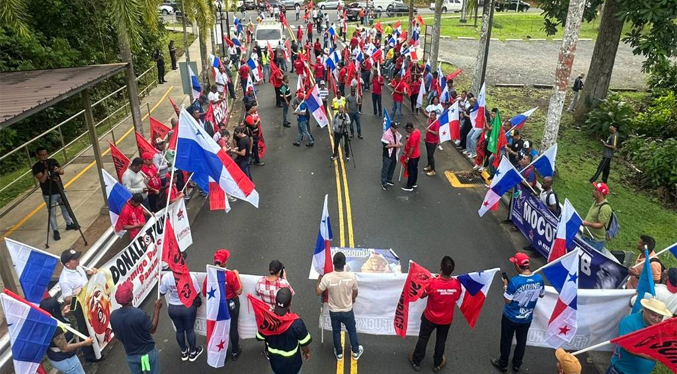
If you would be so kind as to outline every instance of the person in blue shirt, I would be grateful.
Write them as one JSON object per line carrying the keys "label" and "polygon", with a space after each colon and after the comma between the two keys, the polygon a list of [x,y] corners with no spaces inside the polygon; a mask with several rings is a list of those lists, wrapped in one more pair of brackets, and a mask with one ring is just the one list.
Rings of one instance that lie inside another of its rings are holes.
{"label": "person in blue shirt", "polygon": [[545,294],[543,277],[539,274],[531,274],[528,254],[518,252],[510,260],[518,274],[510,279],[504,274],[503,280],[504,298],[505,304],[501,324],[500,358],[491,360],[492,365],[502,372],[506,373],[512,344],[513,336],[516,336],[516,345],[513,356],[512,363],[513,372],[518,372],[524,356],[528,332],[531,324],[534,309],[539,298],[542,298]]}
{"label": "person in blue shirt", "polygon": [[307,141],[306,146],[311,148],[314,144],[314,140],[308,129],[308,110],[307,105],[303,99],[304,95],[302,90],[297,90],[297,96],[301,101],[299,105],[295,108],[294,114],[297,115],[298,125],[298,135],[297,140],[292,144],[296,146],[300,146],[301,141],[305,138]]}
{"label": "person in blue shirt", "polygon": [[[619,337],[662,322],[664,317],[671,318],[672,314],[663,303],[659,299],[641,299],[642,311],[627,316],[622,319],[619,326]],[[643,354],[636,355],[629,352],[617,344],[612,356],[610,365],[605,373],[608,374],[648,374],[652,372],[656,364],[655,359]]]}

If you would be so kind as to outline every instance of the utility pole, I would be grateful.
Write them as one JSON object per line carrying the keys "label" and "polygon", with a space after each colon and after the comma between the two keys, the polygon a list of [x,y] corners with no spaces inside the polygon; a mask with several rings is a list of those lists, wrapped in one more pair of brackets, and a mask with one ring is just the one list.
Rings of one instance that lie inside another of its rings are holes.
{"label": "utility pole", "polygon": [[541,149],[547,149],[557,142],[557,137],[567,89],[574,61],[580,30],[586,0],[570,0],[564,33],[561,47],[559,53],[555,76],[555,82],[549,104],[543,136],[541,143]]}
{"label": "utility pole", "polygon": [[491,36],[491,31],[493,23],[494,4],[494,0],[489,0],[489,4],[485,4],[483,8],[482,26],[480,35],[479,46],[475,66],[475,73],[473,79],[472,90],[477,96],[482,84],[485,80],[488,58]]}
{"label": "utility pole", "polygon": [[[190,60],[189,47],[187,33],[187,27],[186,23],[187,15],[183,0],[181,0],[180,5],[181,6],[182,18],[183,35],[184,43],[184,50],[186,61],[187,66],[190,66]],[[190,103],[192,104],[195,99],[192,94],[192,89],[189,94]]]}

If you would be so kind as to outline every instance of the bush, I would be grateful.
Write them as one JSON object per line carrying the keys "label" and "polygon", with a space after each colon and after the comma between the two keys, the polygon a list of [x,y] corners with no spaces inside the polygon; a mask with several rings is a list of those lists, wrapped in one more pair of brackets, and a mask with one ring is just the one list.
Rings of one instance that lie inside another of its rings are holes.
{"label": "bush", "polygon": [[663,90],[662,95],[654,98],[648,107],[638,114],[633,124],[633,132],[649,137],[666,139],[677,137],[677,104],[675,92]]}
{"label": "bush", "polygon": [[673,92],[677,92],[677,64],[670,64],[669,60],[665,59],[653,67],[651,71],[647,83],[652,90],[660,92],[664,90],[668,90]]}
{"label": "bush", "polygon": [[677,139],[673,138],[664,140],[648,138],[643,136],[633,136],[624,142],[623,147],[623,152],[642,173],[639,177],[643,184],[650,187],[667,189],[667,191],[674,192],[677,184],[677,149]]}
{"label": "bush", "polygon": [[619,95],[609,95],[606,99],[600,102],[599,106],[589,112],[588,117],[586,121],[586,125],[593,134],[598,137],[605,137],[609,134],[608,130],[610,125],[615,125],[619,132],[620,138],[625,138],[629,132],[635,113],[632,107],[622,100]]}

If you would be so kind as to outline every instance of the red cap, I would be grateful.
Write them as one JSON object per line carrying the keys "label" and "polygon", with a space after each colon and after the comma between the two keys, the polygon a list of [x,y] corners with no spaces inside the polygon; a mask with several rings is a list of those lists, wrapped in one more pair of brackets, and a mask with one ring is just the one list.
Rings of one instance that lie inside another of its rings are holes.
{"label": "red cap", "polygon": [[218,249],[214,254],[214,263],[219,263],[217,264],[225,265],[228,260],[230,256],[230,254],[229,250],[225,249]]}
{"label": "red cap", "polygon": [[529,264],[529,256],[526,254],[521,252],[517,252],[514,257],[510,257],[510,262],[516,264],[521,267],[530,265]]}
{"label": "red cap", "polygon": [[603,195],[605,196],[608,195],[609,191],[609,189],[606,183],[600,182],[593,182],[593,187]]}
{"label": "red cap", "polygon": [[127,304],[131,302],[133,298],[133,286],[132,282],[127,281],[118,286],[115,294],[115,298],[118,304],[123,305]]}
{"label": "red cap", "polygon": [[149,160],[153,158],[152,154],[149,152],[144,152],[142,155],[142,159],[147,160]]}

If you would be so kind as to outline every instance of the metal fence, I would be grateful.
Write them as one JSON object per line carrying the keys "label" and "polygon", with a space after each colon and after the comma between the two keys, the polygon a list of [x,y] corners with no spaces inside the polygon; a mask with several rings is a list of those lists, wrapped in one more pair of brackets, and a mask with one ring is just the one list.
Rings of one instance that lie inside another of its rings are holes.
{"label": "metal fence", "polygon": [[[29,147],[34,145],[42,139],[56,135],[62,146],[51,154],[59,158],[63,166],[67,166],[92,147],[87,137],[87,129],[83,125],[83,132],[67,143],[63,134],[62,127],[70,122],[78,120],[85,121],[85,110],[83,109],[51,128],[29,140],[0,157],[0,163],[6,159],[20,157],[27,167],[13,173],[21,173],[13,180],[0,188],[0,194],[12,192],[11,188],[18,188],[24,184],[28,185],[32,180],[33,188],[27,186],[25,190],[18,193],[21,197],[10,202],[0,213],[0,218],[3,217],[39,188],[37,180],[33,178],[31,169],[33,164],[36,160],[32,157]],[[125,85],[114,91],[92,104],[92,110],[102,104],[105,116],[94,124],[97,131],[97,136],[100,141],[110,134],[115,144],[116,140],[115,130],[132,116],[129,106],[127,85]],[[157,86],[157,68],[153,66],[135,78],[139,85],[139,100],[146,96],[151,89]],[[123,104],[116,109],[111,110],[108,104],[110,100],[121,100]],[[149,115],[150,113],[149,104],[145,104]]]}

